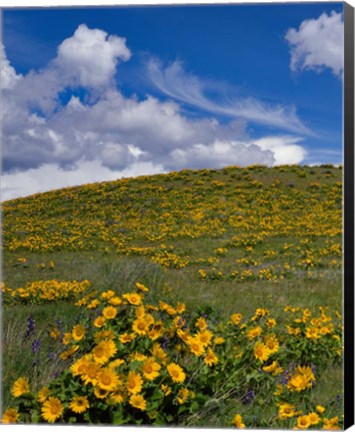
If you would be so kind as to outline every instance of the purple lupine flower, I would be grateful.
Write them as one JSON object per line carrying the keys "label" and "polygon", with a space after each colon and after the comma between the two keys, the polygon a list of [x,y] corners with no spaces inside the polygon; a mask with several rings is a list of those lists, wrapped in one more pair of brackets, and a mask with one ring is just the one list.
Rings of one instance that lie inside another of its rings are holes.
{"label": "purple lupine flower", "polygon": [[27,325],[25,334],[24,338],[27,339],[31,337],[31,336],[35,331],[36,326],[35,324],[35,320],[33,316],[31,315],[30,315],[27,320]]}
{"label": "purple lupine flower", "polygon": [[53,350],[51,345],[49,345],[48,358],[51,360],[55,360],[57,356],[56,355]]}
{"label": "purple lupine flower", "polygon": [[40,349],[40,341],[39,339],[35,339],[32,344],[32,352],[33,354],[37,353]]}
{"label": "purple lupine flower", "polygon": [[243,398],[243,403],[248,404],[255,398],[255,392],[251,389],[250,389]]}
{"label": "purple lupine flower", "polygon": [[287,370],[285,370],[284,374],[282,376],[282,384],[285,385],[286,385],[289,379],[289,371]]}
{"label": "purple lupine flower", "polygon": [[168,339],[166,335],[164,335],[164,336],[163,340],[164,339],[162,344],[162,348],[165,352],[167,349],[167,344],[169,340]]}
{"label": "purple lupine flower", "polygon": [[62,323],[61,323],[60,319],[57,319],[56,321],[56,325],[62,336],[64,333],[64,331],[62,327]]}

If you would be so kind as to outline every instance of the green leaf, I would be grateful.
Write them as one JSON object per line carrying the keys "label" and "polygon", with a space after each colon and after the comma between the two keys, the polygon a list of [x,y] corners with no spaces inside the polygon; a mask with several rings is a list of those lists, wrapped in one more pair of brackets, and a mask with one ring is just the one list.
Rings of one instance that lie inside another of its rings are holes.
{"label": "green leaf", "polygon": [[162,426],[166,425],[166,421],[161,417],[159,416],[154,420],[153,425],[154,426]]}
{"label": "green leaf", "polygon": [[190,407],[190,413],[191,413],[198,410],[200,405],[195,399],[191,404]]}
{"label": "green leaf", "polygon": [[117,424],[123,424],[124,422],[123,414],[121,410],[120,410],[113,412],[113,424],[119,425]]}
{"label": "green leaf", "polygon": [[32,411],[31,416],[31,423],[38,423],[41,417],[37,410],[33,410],[35,411]]}
{"label": "green leaf", "polygon": [[155,389],[151,397],[150,398],[151,401],[156,401],[161,399],[164,398],[164,394],[163,391],[157,388],[158,389]]}
{"label": "green leaf", "polygon": [[187,407],[183,405],[181,405],[178,410],[178,415],[182,414],[182,413],[187,411]]}

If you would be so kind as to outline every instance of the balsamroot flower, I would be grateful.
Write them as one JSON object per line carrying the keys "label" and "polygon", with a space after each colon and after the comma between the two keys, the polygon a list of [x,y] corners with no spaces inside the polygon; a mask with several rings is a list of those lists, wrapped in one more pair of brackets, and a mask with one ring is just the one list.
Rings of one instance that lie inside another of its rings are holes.
{"label": "balsamroot flower", "polygon": [[308,415],[303,415],[297,418],[297,428],[300,429],[308,429],[311,424],[310,420]]}
{"label": "balsamroot flower", "polygon": [[104,340],[99,343],[93,348],[92,353],[93,358],[99,365],[104,364],[108,362],[110,358],[114,356],[117,351],[117,348],[115,342],[111,340]]}
{"label": "balsamroot flower", "polygon": [[140,375],[132,371],[131,370],[128,374],[127,379],[127,389],[130,393],[135,394],[139,393],[142,389],[143,381]]}
{"label": "balsamroot flower", "polygon": [[232,422],[235,427],[239,429],[241,428],[245,428],[246,426],[243,422],[242,416],[240,414],[236,414],[234,418],[233,417],[233,422]]}
{"label": "balsamroot flower", "polygon": [[218,358],[214,352],[210,349],[208,349],[207,354],[204,359],[204,363],[211,367],[212,366],[218,363]]}
{"label": "balsamroot flower", "polygon": [[90,406],[88,399],[86,396],[77,396],[73,398],[69,405],[69,408],[75,413],[81,414],[82,413],[86,411]]}
{"label": "balsamroot flower", "polygon": [[117,387],[121,382],[119,378],[112,368],[103,368],[98,372],[97,377],[97,386],[102,389],[104,390],[111,391],[115,390]]}
{"label": "balsamroot flower", "polygon": [[146,410],[146,401],[142,395],[138,394],[139,395],[132,395],[129,400],[129,404],[133,407],[141,410],[144,411]]}
{"label": "balsamroot flower", "polygon": [[42,412],[42,417],[48,422],[53,423],[62,415],[63,411],[63,406],[61,402],[58,398],[54,397],[49,397],[47,401],[45,401],[43,405],[41,410]]}
{"label": "balsamroot flower", "polygon": [[183,370],[178,364],[174,363],[170,363],[167,367],[167,370],[174,382],[181,383],[185,381],[186,375]]}
{"label": "balsamroot flower", "polygon": [[17,398],[18,397],[19,397],[30,392],[30,387],[28,381],[23,377],[21,377],[17,379],[13,385],[12,390],[12,395]]}
{"label": "balsamroot flower", "polygon": [[254,357],[262,362],[267,361],[271,353],[268,347],[264,344],[260,342],[257,342],[254,347]]}
{"label": "balsamroot flower", "polygon": [[8,409],[4,411],[3,416],[1,420],[2,423],[6,424],[10,424],[17,423],[19,416],[17,409],[12,408],[8,408]]}
{"label": "balsamroot flower", "polygon": [[143,365],[143,374],[145,378],[149,380],[153,380],[157,377],[159,376],[159,372],[161,368],[161,366],[157,363],[153,357],[151,357],[147,359]]}
{"label": "balsamroot flower", "polygon": [[75,341],[79,341],[84,338],[85,332],[85,327],[83,327],[83,326],[79,324],[75,326],[74,327],[72,331],[72,336]]}
{"label": "balsamroot flower", "polygon": [[117,313],[117,308],[113,306],[108,306],[104,308],[102,313],[104,317],[104,318],[109,319],[114,319],[116,317]]}

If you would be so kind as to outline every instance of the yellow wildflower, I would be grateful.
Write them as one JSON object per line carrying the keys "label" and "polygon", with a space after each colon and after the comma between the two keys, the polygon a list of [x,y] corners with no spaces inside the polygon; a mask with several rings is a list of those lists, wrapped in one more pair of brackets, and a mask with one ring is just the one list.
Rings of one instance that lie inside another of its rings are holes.
{"label": "yellow wildflower", "polygon": [[139,294],[135,293],[126,293],[125,295],[124,293],[122,297],[126,299],[130,304],[138,306],[139,305],[142,303],[142,298]]}
{"label": "yellow wildflower", "polygon": [[151,357],[147,359],[143,365],[143,374],[146,379],[151,380],[152,380],[159,376],[159,371],[162,367],[157,363],[153,357]]}
{"label": "yellow wildflower", "polygon": [[93,358],[97,363],[101,365],[107,363],[110,358],[114,356],[117,351],[117,348],[113,340],[106,340],[102,341],[93,348],[92,352]]}
{"label": "yellow wildflower", "polygon": [[324,418],[323,421],[323,430],[339,430],[341,429],[339,425],[338,424],[339,419],[338,416],[337,416],[330,419]]}
{"label": "yellow wildflower", "polygon": [[146,401],[142,395],[138,394],[136,395],[132,395],[129,400],[129,404],[133,407],[141,410],[144,411],[146,410]]}
{"label": "yellow wildflower", "polygon": [[12,424],[17,423],[17,422],[19,418],[19,414],[17,410],[17,409],[12,408],[8,408],[8,409],[4,411],[1,422],[4,424]]}
{"label": "yellow wildflower", "polygon": [[213,365],[218,363],[218,358],[214,352],[209,348],[207,352],[207,354],[204,359],[204,363],[208,365],[209,366],[213,366]]}
{"label": "yellow wildflower", "polygon": [[189,396],[189,390],[186,388],[180,388],[177,395],[177,400],[179,404],[181,404],[185,403]]}
{"label": "yellow wildflower", "polygon": [[308,414],[309,419],[311,424],[313,425],[317,425],[320,421],[320,418],[318,414],[314,412],[312,412]]}
{"label": "yellow wildflower", "polygon": [[82,413],[86,411],[90,406],[89,402],[86,396],[75,396],[71,401],[69,405],[69,408],[75,413],[81,414]]}
{"label": "yellow wildflower", "polygon": [[102,312],[104,317],[104,318],[109,319],[114,319],[116,317],[117,313],[117,309],[113,306],[108,306],[104,308]]}
{"label": "yellow wildflower", "polygon": [[38,400],[42,403],[47,399],[50,394],[50,391],[48,387],[45,386],[41,388],[38,393]]}
{"label": "yellow wildflower", "polygon": [[28,380],[22,377],[21,377],[17,379],[13,385],[12,390],[11,392],[14,397],[20,397],[25,394],[28,394],[30,391]]}
{"label": "yellow wildflower", "polygon": [[247,333],[248,340],[250,341],[254,339],[259,336],[262,332],[262,328],[259,326],[249,329],[249,331]]}
{"label": "yellow wildflower", "polygon": [[115,389],[120,382],[119,378],[113,369],[107,367],[102,369],[97,373],[97,381],[96,385],[100,388],[104,390],[111,391],[115,390]]}
{"label": "yellow wildflower", "polygon": [[183,370],[178,364],[174,363],[170,363],[167,367],[167,370],[169,374],[175,383],[176,382],[181,383],[185,381],[186,376]]}
{"label": "yellow wildflower", "polygon": [[192,337],[190,336],[187,341],[187,343],[192,353],[197,356],[201,356],[205,351],[204,346],[196,337]]}
{"label": "yellow wildflower", "polygon": [[230,318],[233,323],[233,324],[238,325],[240,322],[242,318],[242,314],[238,313],[233,313],[235,314],[232,314]]}
{"label": "yellow wildflower", "polygon": [[235,427],[239,429],[242,428],[246,428],[246,426],[243,422],[242,416],[240,414],[236,414],[233,419],[233,422],[232,422]]}
{"label": "yellow wildflower", "polygon": [[278,416],[280,419],[284,419],[292,417],[296,415],[295,409],[294,405],[288,403],[284,403],[279,405],[279,411]]}
{"label": "yellow wildflower", "polygon": [[41,410],[43,418],[48,422],[53,423],[60,417],[63,411],[63,406],[61,402],[58,398],[53,397],[49,397],[44,403]]}
{"label": "yellow wildflower", "polygon": [[85,327],[83,327],[83,326],[79,324],[75,326],[74,327],[72,330],[72,337],[75,341],[79,341],[84,338],[85,332]]}
{"label": "yellow wildflower", "polygon": [[135,284],[137,288],[138,289],[144,292],[146,292],[150,290],[142,284],[138,282],[135,283],[137,284]]}
{"label": "yellow wildflower", "polygon": [[267,361],[271,353],[267,346],[264,344],[260,342],[257,342],[254,347],[254,357],[262,362]]}
{"label": "yellow wildflower", "polygon": [[127,389],[130,393],[135,394],[139,393],[142,389],[143,381],[140,375],[132,371],[129,371],[127,378]]}
{"label": "yellow wildflower", "polygon": [[307,415],[303,415],[297,418],[297,429],[308,429],[308,428],[311,424],[309,417]]}

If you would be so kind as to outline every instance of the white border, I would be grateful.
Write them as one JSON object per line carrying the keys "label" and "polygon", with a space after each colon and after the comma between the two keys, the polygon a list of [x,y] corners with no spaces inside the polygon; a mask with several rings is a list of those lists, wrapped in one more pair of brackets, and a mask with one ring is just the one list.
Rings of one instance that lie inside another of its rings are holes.
{"label": "white border", "polygon": [[[133,6],[148,5],[166,5],[211,4],[227,4],[250,3],[287,3],[287,1],[257,0],[247,0],[243,1],[239,0],[222,0],[218,1],[214,0],[84,0],[37,0],[32,1],[24,0],[0,0],[0,7],[24,7],[28,8],[35,7],[53,7],[88,6],[114,6],[129,5]],[[344,2],[337,0],[301,0],[293,1],[291,0],[290,3],[313,3],[317,2],[328,3],[332,3],[336,2],[340,4]],[[355,0],[347,0],[347,2],[355,8]]]}
{"label": "white border", "polygon": [[[219,1],[213,0],[115,0],[55,0],[37,0],[32,1],[24,0],[0,0],[0,8],[6,8],[23,7],[27,8],[38,7],[51,7],[90,6],[121,6],[126,5],[130,6],[151,5],[180,5],[199,4],[201,5],[208,4],[269,3],[314,3],[318,2],[327,3],[334,3],[334,0],[302,0],[292,1],[252,0],[223,0]],[[69,432],[74,432],[89,431],[98,432],[103,429],[108,432],[117,432],[117,426],[105,426],[101,427],[95,426],[78,426],[56,425],[48,426],[36,424],[36,425],[0,425],[0,430],[17,431],[22,428],[44,432],[59,432],[64,429]],[[120,431],[151,432],[155,430],[159,432],[183,431],[194,432],[199,432],[202,430],[211,430],[209,429],[201,429],[187,428],[189,429],[161,427],[157,428],[145,427],[119,427]],[[268,432],[272,431],[277,432],[277,430],[263,429],[258,429],[257,432]],[[347,0],[346,2],[355,8],[355,0]],[[211,429],[213,432],[224,431],[227,429]],[[348,429],[348,431],[355,432],[355,425]],[[245,430],[252,432],[254,430],[249,428]],[[340,5],[344,2],[335,0]]]}

